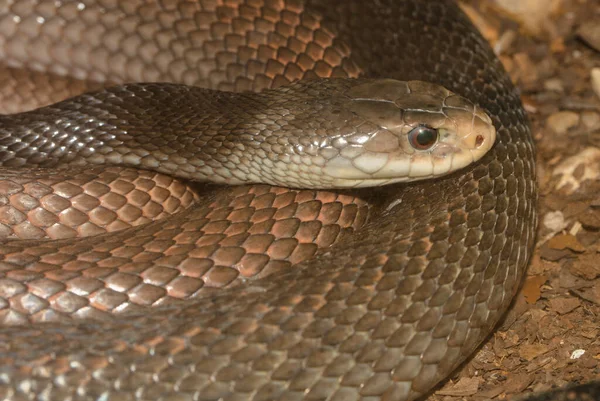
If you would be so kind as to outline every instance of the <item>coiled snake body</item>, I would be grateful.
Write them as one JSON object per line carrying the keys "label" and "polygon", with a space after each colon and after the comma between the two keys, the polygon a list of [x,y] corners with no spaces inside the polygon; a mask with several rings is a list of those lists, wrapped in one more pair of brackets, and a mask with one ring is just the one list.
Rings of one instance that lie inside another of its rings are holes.
{"label": "coiled snake body", "polygon": [[[536,199],[533,144],[518,95],[488,45],[452,1],[382,0],[372,2],[340,0],[222,1],[66,1],[0,1],[0,56],[4,62],[3,73],[18,84],[3,87],[4,99],[18,98],[24,107],[50,103],[104,83],[132,81],[169,81],[225,90],[258,90],[316,76],[360,76],[436,82],[487,110],[497,129],[497,140],[493,149],[474,165],[443,178],[363,192],[337,194],[256,186],[214,189],[195,205],[164,219],[115,232],[76,239],[15,241],[6,239],[0,246],[0,319],[0,395],[3,399],[326,400],[411,400],[427,392],[463,361],[493,328],[514,295],[533,247]],[[96,124],[94,119],[81,119],[78,126],[69,121],[46,135],[57,139],[52,146],[35,135],[1,139],[3,165],[14,166],[37,161],[33,147],[59,155],[85,145],[85,130]],[[248,268],[232,286],[216,292],[213,287],[232,282],[236,274],[228,266],[243,263]],[[79,196],[80,178],[73,178],[61,192]],[[169,154],[169,144],[158,143],[164,154]],[[28,177],[14,180],[25,188]]]}

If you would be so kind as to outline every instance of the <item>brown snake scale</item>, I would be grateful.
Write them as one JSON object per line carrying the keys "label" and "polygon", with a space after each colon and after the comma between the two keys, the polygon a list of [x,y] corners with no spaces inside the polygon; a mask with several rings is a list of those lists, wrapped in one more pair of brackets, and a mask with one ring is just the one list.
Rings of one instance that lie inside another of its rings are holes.
{"label": "brown snake scale", "polygon": [[97,172],[92,170],[73,174],[70,178],[63,175],[48,177],[47,172],[41,171],[31,174],[19,174],[1,181],[2,193],[0,212],[0,237],[26,239],[52,238],[52,239],[90,236],[119,230],[143,224],[172,215],[189,207],[197,196],[192,188],[168,176],[144,170],[113,168],[96,168]]}
{"label": "brown snake scale", "polygon": [[[0,0],[0,94],[3,113],[28,110],[112,83],[166,81],[230,91],[259,90],[311,77],[381,77],[439,83],[488,111],[497,129],[496,145],[479,163],[440,179],[368,190],[338,191],[293,190],[263,185],[231,187],[204,186],[196,197],[186,185],[156,173],[94,167],[69,169],[68,186],[41,177],[41,185],[17,167],[50,165],[93,159],[90,148],[104,146],[107,161],[127,159],[115,144],[118,128],[78,107],[86,101],[73,100],[70,118],[43,125],[35,113],[0,117],[0,160],[4,177],[0,184],[0,396],[4,400],[398,400],[412,400],[426,393],[470,355],[492,329],[511,303],[533,248],[536,198],[533,143],[519,96],[490,47],[452,1],[441,0],[129,0]],[[162,121],[166,136],[144,138],[149,153],[174,155],[168,161],[178,164],[169,130],[190,130],[194,119],[172,122],[154,114],[147,118]],[[94,201],[109,192],[82,182],[97,171],[119,184],[103,205]],[[118,120],[129,108],[144,112],[148,104],[133,84],[132,101],[110,116]],[[155,188],[154,201],[143,195],[149,175],[171,189],[170,196]],[[173,95],[167,89],[158,99],[169,105]],[[159,200],[172,196],[173,200],[159,211]],[[129,175],[138,187],[121,180],[119,174]],[[138,206],[123,211],[126,199]],[[55,214],[40,211],[45,203]],[[258,124],[270,124],[268,114]],[[7,223],[19,227],[8,233]],[[81,215],[92,214],[92,224]],[[320,127],[336,121],[318,121]]]}

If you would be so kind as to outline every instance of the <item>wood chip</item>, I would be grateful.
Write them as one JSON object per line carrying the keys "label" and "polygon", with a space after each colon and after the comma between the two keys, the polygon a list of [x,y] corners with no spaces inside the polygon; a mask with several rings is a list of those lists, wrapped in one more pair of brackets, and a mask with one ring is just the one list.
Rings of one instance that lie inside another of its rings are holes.
{"label": "wood chip", "polygon": [[592,88],[598,97],[599,99],[600,97],[600,68],[593,68],[590,73]]}
{"label": "wood chip", "polygon": [[522,292],[528,304],[535,304],[541,295],[541,286],[547,281],[547,277],[543,275],[537,276],[527,277],[524,286],[523,284]]}
{"label": "wood chip", "polygon": [[546,242],[540,249],[540,258],[550,261],[557,261],[563,259],[563,258],[572,256],[574,254],[570,250],[566,249],[559,250],[551,248]]}
{"label": "wood chip", "polygon": [[480,377],[472,377],[474,378],[463,377],[457,382],[449,386],[445,386],[435,393],[440,395],[453,396],[468,396],[476,394],[478,390],[479,386],[483,379]]}
{"label": "wood chip", "polygon": [[589,21],[583,24],[577,31],[577,35],[585,42],[591,47],[600,53],[600,25],[598,25],[597,21]]}
{"label": "wood chip", "polygon": [[578,113],[570,111],[561,111],[550,115],[547,119],[546,125],[555,132],[562,135],[567,133],[570,129],[576,127],[579,123],[580,118]]}
{"label": "wood chip", "polygon": [[520,374],[512,376],[508,379],[504,385],[505,392],[509,394],[519,393],[526,389],[529,384],[533,381],[533,374]]}
{"label": "wood chip", "polygon": [[575,263],[572,264],[569,269],[570,272],[575,275],[589,280],[593,280],[600,277],[600,257],[595,252],[593,253],[585,254],[580,256]]}
{"label": "wood chip", "polygon": [[576,252],[584,252],[586,249],[577,239],[576,237],[570,234],[562,234],[556,236],[552,238],[548,241],[548,245],[551,249],[560,250],[569,249]]}
{"label": "wood chip", "polygon": [[591,288],[587,288],[575,290],[572,290],[572,292],[581,298],[594,304],[600,305],[600,282],[597,282],[596,285]]}
{"label": "wood chip", "polygon": [[581,224],[585,227],[596,229],[600,229],[600,211],[591,209],[587,211],[578,217]]}
{"label": "wood chip", "polygon": [[550,309],[562,315],[570,312],[581,305],[580,299],[572,298],[563,297],[559,298],[550,299],[549,303]]}
{"label": "wood chip", "polygon": [[543,344],[522,344],[519,348],[519,356],[525,360],[530,361],[537,357],[546,353],[550,350],[550,346]]}

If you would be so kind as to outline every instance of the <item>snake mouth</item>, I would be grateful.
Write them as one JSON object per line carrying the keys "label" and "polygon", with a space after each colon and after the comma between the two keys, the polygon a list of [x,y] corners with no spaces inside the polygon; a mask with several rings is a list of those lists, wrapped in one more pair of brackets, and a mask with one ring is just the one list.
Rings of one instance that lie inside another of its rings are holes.
{"label": "snake mouth", "polygon": [[385,178],[371,179],[353,180],[337,179],[331,182],[336,188],[360,188],[379,187],[394,184],[410,182],[411,181],[403,177],[401,178]]}
{"label": "snake mouth", "polygon": [[439,138],[437,143],[427,150],[416,150],[406,143],[395,141],[398,145],[395,150],[386,152],[376,152],[357,147],[354,152],[345,152],[327,161],[322,170],[324,174],[328,176],[336,187],[360,187],[379,186],[402,182],[408,182],[434,178],[446,175],[463,168],[477,161],[490,150],[495,140],[496,134],[494,126],[479,118],[465,124],[457,129],[438,128]]}
{"label": "snake mouth", "polygon": [[[360,168],[350,160],[341,158],[337,160],[332,160],[322,171],[332,178],[333,185],[344,187],[360,187],[379,186],[403,182],[408,182],[439,177],[453,172],[470,164],[474,161],[474,157],[469,150],[461,150],[458,154],[450,151],[445,152],[444,156],[433,156],[429,154],[413,154],[407,162],[405,157],[395,159],[387,155],[364,155]],[[372,170],[366,170],[364,166],[368,166]]]}

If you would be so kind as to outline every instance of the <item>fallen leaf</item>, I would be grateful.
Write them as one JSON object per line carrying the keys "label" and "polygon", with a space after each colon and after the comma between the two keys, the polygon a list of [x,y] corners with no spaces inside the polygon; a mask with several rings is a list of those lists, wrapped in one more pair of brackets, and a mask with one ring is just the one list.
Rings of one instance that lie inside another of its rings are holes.
{"label": "fallen leaf", "polygon": [[584,252],[586,249],[577,239],[576,237],[570,234],[562,234],[556,236],[552,238],[548,241],[548,245],[551,249],[560,250],[569,249],[576,252]]}
{"label": "fallen leaf", "polygon": [[550,248],[547,241],[541,246],[540,251],[540,257],[545,260],[552,261],[556,261],[560,260],[564,258],[573,256],[573,252],[567,249],[559,250]]}
{"label": "fallen leaf", "polygon": [[523,296],[524,296],[528,304],[533,304],[537,302],[541,295],[541,286],[547,281],[547,277],[543,275],[537,276],[531,276],[527,277],[522,289]]}
{"label": "fallen leaf", "polygon": [[530,361],[537,357],[546,353],[551,349],[546,344],[524,344],[519,347],[519,356],[525,360]]}

